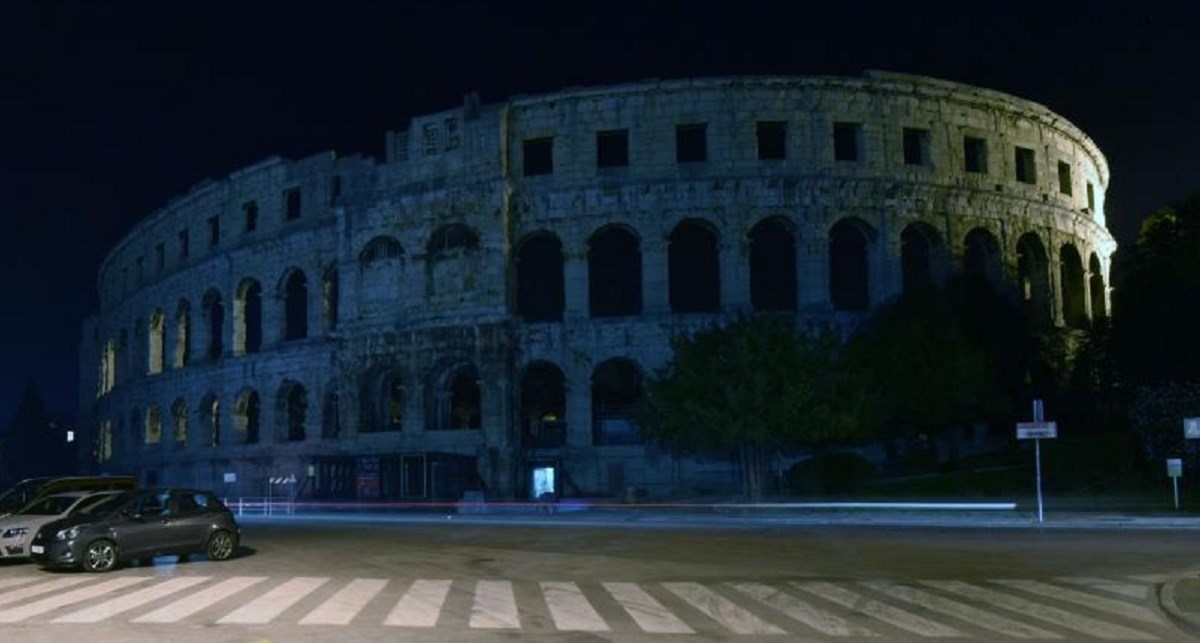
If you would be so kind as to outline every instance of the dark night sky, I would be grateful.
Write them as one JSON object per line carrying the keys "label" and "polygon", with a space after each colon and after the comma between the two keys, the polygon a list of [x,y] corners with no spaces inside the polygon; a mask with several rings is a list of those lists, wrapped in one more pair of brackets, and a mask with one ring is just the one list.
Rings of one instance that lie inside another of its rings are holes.
{"label": "dark night sky", "polygon": [[1143,215],[1200,187],[1200,51],[1193,37],[1194,16],[1165,12],[1147,3],[1111,8],[1095,2],[1070,7],[1049,3],[966,3],[944,15],[899,2],[880,9],[863,3],[827,3],[844,9],[814,9],[806,2],[571,2],[424,2],[336,3],[24,2],[6,3],[0,22],[0,103],[4,116],[0,266],[4,289],[0,314],[0,431],[10,422],[24,379],[35,377],[52,412],[73,415],[77,399],[77,347],[81,320],[96,309],[95,273],[104,255],[132,225],[190,187],[275,154],[294,158],[326,150],[380,155],[385,130],[403,126],[410,117],[460,104],[464,93],[478,90],[485,102],[572,86],[659,78],[745,74],[822,75],[882,69],[927,75],[988,87],[1042,103],[1092,135],[1110,162],[1109,225],[1121,244],[1131,243]]}

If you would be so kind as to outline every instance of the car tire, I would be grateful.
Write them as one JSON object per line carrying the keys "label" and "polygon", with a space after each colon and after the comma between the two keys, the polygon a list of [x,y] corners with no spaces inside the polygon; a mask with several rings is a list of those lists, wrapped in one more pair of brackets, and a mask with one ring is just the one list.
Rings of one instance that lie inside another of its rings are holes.
{"label": "car tire", "polygon": [[219,530],[211,534],[206,544],[205,551],[208,557],[212,560],[220,561],[227,560],[232,557],[237,547],[237,539],[231,532],[224,530]]}
{"label": "car tire", "polygon": [[84,548],[82,559],[82,566],[85,571],[92,573],[101,573],[110,571],[116,568],[118,564],[118,553],[116,543],[106,539],[100,539],[90,543]]}

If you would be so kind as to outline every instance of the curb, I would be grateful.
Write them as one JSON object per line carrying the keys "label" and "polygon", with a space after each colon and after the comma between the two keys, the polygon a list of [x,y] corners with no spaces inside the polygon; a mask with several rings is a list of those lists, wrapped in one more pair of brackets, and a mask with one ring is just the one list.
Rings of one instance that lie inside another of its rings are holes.
{"label": "curb", "polygon": [[1182,581],[1190,579],[1200,580],[1200,574],[1191,571],[1191,573],[1178,575],[1164,583],[1159,592],[1159,602],[1161,607],[1176,624],[1190,635],[1200,637],[1200,615],[1180,608],[1176,599],[1176,592],[1178,584]]}

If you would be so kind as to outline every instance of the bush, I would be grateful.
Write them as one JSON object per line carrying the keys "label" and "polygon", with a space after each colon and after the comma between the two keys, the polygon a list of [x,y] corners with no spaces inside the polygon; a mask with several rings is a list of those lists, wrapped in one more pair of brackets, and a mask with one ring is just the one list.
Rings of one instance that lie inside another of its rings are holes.
{"label": "bush", "polygon": [[875,476],[875,467],[862,456],[849,452],[838,452],[832,454],[816,456],[799,462],[790,467],[787,473],[787,482],[789,491],[798,494],[842,494],[857,491],[863,483]]}

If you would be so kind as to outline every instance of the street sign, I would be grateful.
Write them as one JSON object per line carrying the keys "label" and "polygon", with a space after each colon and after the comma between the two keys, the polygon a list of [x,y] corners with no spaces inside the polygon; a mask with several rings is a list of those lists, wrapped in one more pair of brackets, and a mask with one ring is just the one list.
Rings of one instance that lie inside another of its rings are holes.
{"label": "street sign", "polygon": [[1057,437],[1057,429],[1056,422],[1052,421],[1041,421],[1037,422],[1021,422],[1016,424],[1017,439],[1052,439]]}
{"label": "street sign", "polygon": [[1182,475],[1182,460],[1177,458],[1171,458],[1167,460],[1168,477],[1177,478]]}
{"label": "street sign", "polygon": [[1200,438],[1200,417],[1195,417],[1191,418],[1186,418],[1183,420],[1185,437],[1187,439],[1193,439]]}

